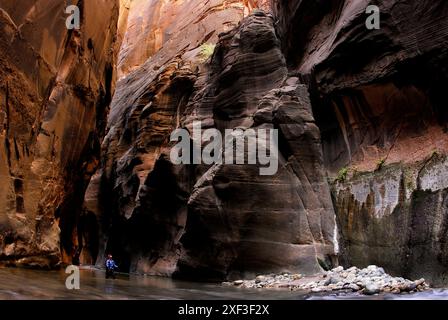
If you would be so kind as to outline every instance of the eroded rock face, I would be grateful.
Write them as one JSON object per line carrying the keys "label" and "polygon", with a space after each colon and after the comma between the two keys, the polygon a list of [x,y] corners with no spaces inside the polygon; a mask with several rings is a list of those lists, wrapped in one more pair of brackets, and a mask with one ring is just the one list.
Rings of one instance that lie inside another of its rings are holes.
{"label": "eroded rock face", "polygon": [[[103,145],[103,156],[101,168],[92,180],[86,195],[86,209],[97,216],[101,224],[102,250],[110,251],[131,271],[207,279],[218,279],[265,271],[285,271],[311,273],[321,270],[317,259],[330,260],[335,251],[334,236],[335,224],[329,189],[325,179],[319,131],[314,121],[307,89],[296,76],[289,74],[275,29],[273,16],[257,10],[230,32],[228,20],[236,25],[248,9],[247,3],[225,2],[219,10],[203,6],[189,18],[202,23],[201,33],[189,34],[188,43],[169,40],[140,67],[126,76],[118,83],[109,118],[109,130]],[[275,176],[260,176],[258,166],[245,165],[204,165],[174,166],[169,159],[171,132],[178,127],[191,128],[193,121],[202,121],[202,129],[215,128],[220,130],[236,128],[279,128],[281,143],[279,171]],[[208,64],[201,56],[201,44],[220,40]],[[181,27],[179,32],[171,35],[171,39],[184,39],[186,31]],[[223,24],[214,15],[226,17]],[[189,23],[188,28],[197,28]]]}
{"label": "eroded rock face", "polygon": [[199,101],[193,100],[193,115],[186,115],[186,124],[198,115],[205,122],[222,130],[232,128],[278,128],[280,137],[280,154],[278,174],[271,176],[260,176],[257,166],[232,165],[214,166],[199,178],[188,201],[188,213],[185,234],[181,240],[184,249],[178,267],[178,273],[191,273],[199,275],[210,271],[237,276],[241,273],[285,270],[311,273],[319,271],[318,258],[323,260],[334,254],[333,234],[334,230],[334,218],[328,186],[325,181],[319,130],[315,125],[306,86],[299,83],[299,78],[289,76],[273,25],[273,17],[257,10],[242,23],[240,27],[222,36],[212,62],[208,83]]}
{"label": "eroded rock face", "polygon": [[[314,114],[321,130],[325,163],[330,176],[336,177],[338,171],[340,182],[334,186],[335,206],[341,233],[342,260],[346,266],[355,265],[364,267],[370,264],[379,264],[394,274],[415,277],[423,276],[438,284],[444,283],[446,264],[444,244],[446,240],[445,223],[447,212],[445,201],[446,186],[443,182],[448,169],[443,154],[447,154],[446,113],[446,102],[443,96],[448,83],[447,61],[448,53],[445,43],[448,39],[448,4],[443,1],[342,1],[278,1],[275,10],[279,19],[279,28],[289,65],[309,79],[311,89]],[[381,14],[381,29],[369,31],[365,26],[365,10],[368,4],[378,4]],[[293,30],[302,30],[303,34],[297,37]]]}
{"label": "eroded rock face", "polygon": [[[87,260],[96,260],[98,265],[102,266],[105,250],[112,251],[123,269],[148,273],[169,275],[174,271],[179,254],[179,241],[185,222],[185,211],[180,210],[187,198],[185,189],[189,189],[189,180],[177,182],[171,164],[159,156],[167,151],[169,136],[178,124],[178,115],[190,97],[199,72],[197,68],[201,65],[198,61],[202,45],[216,43],[218,34],[237,24],[244,16],[244,5],[237,1],[211,1],[204,5],[203,1],[136,1],[129,3],[123,17],[123,43],[120,53],[119,69],[122,78],[118,83],[108,120],[108,133],[103,143],[101,168],[93,178],[86,193],[85,201],[86,211],[99,224],[99,254],[86,249],[82,256]],[[161,12],[169,11],[174,15],[166,16],[157,33],[157,42],[153,28],[162,17],[158,14],[147,20],[139,20],[141,10],[147,12],[151,7]],[[139,28],[144,29],[150,38],[147,47],[140,46],[134,37],[140,37]],[[177,15],[182,15],[183,19],[177,19]],[[170,29],[171,33],[163,31]]]}
{"label": "eroded rock face", "polygon": [[445,241],[447,236],[447,161],[445,156],[436,154],[425,160],[411,165],[395,164],[376,172],[360,174],[346,182],[337,184],[335,188],[336,198],[336,207],[343,240],[342,247],[343,252],[342,256],[345,263],[350,264],[363,265],[372,261],[376,261],[395,274],[407,276],[417,276],[424,275],[435,285],[444,284],[445,272],[447,264]]}
{"label": "eroded rock face", "polygon": [[[288,63],[303,74],[309,74],[314,94],[313,104],[317,120],[322,131],[325,160],[329,170],[335,172],[349,163],[361,170],[373,170],[378,159],[386,158],[386,164],[400,161],[413,162],[423,159],[435,149],[447,152],[447,136],[445,132],[446,115],[443,94],[447,81],[447,48],[443,44],[448,38],[447,23],[448,5],[442,1],[406,1],[392,0],[378,2],[381,15],[381,29],[369,31],[364,24],[368,15],[364,12],[371,1],[359,1],[341,0],[337,1],[289,1],[276,9],[280,18],[279,27],[283,35],[284,48],[288,55]],[[295,37],[294,30],[302,30],[303,36]]]}
{"label": "eroded rock face", "polygon": [[157,54],[157,58],[152,58],[151,68],[155,69],[161,67],[167,62],[166,58],[171,59],[173,55],[180,54],[193,49],[204,43],[216,43],[218,34],[223,31],[231,30],[242,17],[248,5],[238,0],[224,1],[220,0],[204,1],[190,1],[128,0],[124,5],[122,14],[127,16],[124,38],[120,51],[118,63],[119,79],[131,72],[140,69],[147,59]]}
{"label": "eroded rock face", "polygon": [[[174,272],[179,254],[179,239],[182,234],[186,218],[185,204],[190,183],[187,170],[185,179],[177,178],[183,171],[175,174],[170,162],[163,157],[162,153],[169,154],[168,142],[170,134],[178,125],[178,120],[193,90],[203,64],[202,48],[206,45],[210,46],[217,41],[217,35],[236,25],[244,16],[245,5],[238,1],[211,1],[204,5],[201,1],[136,1],[130,4],[125,29],[119,64],[122,78],[118,83],[108,120],[108,132],[103,144],[101,168],[93,178],[86,193],[86,212],[99,224],[99,258],[96,263],[102,267],[104,251],[113,251],[123,270],[169,275]],[[160,26],[157,43],[150,39],[148,46],[150,52],[142,51],[135,38],[139,27],[147,31],[149,38],[154,36],[154,27],[158,20],[139,20],[141,10],[147,12],[150,8],[171,13]],[[95,259],[88,248],[84,253],[84,260]]]}
{"label": "eroded rock face", "polygon": [[[80,1],[83,15],[81,31],[66,31],[63,2],[58,0],[41,0],[17,6],[15,0],[0,3],[0,144],[0,228],[0,260],[19,265],[52,266],[62,261],[103,264],[104,253],[112,251],[124,271],[207,279],[240,278],[266,272],[314,273],[330,263],[339,247],[334,217],[338,219],[342,264],[362,267],[377,263],[393,274],[443,283],[446,264],[446,194],[448,139],[446,132],[447,116],[444,95],[447,84],[448,5],[446,1],[368,0],[188,1],[130,0]],[[177,128],[191,129],[194,121],[202,121],[202,129],[279,129],[279,171],[273,176],[261,176],[257,165],[173,165],[170,160],[170,134]],[[367,30],[365,8],[370,4],[378,4],[381,14],[381,29]],[[327,176],[339,181],[332,184],[333,204]],[[105,117],[110,101],[111,105],[106,124]],[[119,79],[114,93],[116,72]]]}
{"label": "eroded rock face", "polygon": [[73,236],[79,219],[80,205],[86,185],[98,162],[99,140],[105,125],[105,111],[111,99],[114,85],[114,50],[118,10],[118,2],[114,0],[100,1],[82,1],[82,28],[78,31],[69,31],[66,27],[65,1],[45,0],[22,2],[3,0],[0,4],[0,175],[0,261],[17,265],[27,265],[51,267],[64,260],[70,262],[72,256],[76,257],[77,239]]}

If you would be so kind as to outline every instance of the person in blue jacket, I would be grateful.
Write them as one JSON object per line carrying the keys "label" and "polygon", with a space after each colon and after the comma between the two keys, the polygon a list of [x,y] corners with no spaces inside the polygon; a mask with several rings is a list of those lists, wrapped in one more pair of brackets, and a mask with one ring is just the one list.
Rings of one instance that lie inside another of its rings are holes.
{"label": "person in blue jacket", "polygon": [[109,254],[105,264],[106,264],[106,279],[110,278],[115,279],[115,269],[118,269],[118,267],[115,263],[111,254]]}

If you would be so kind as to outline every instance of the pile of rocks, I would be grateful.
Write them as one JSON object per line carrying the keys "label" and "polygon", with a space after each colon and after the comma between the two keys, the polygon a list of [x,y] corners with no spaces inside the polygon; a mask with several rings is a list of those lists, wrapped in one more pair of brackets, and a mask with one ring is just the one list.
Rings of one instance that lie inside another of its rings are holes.
{"label": "pile of rocks", "polygon": [[380,293],[393,293],[397,294],[407,292],[415,292],[428,290],[429,286],[424,279],[413,281],[398,277],[393,277],[385,273],[384,269],[373,265],[363,269],[354,267],[344,270],[344,267],[338,267],[323,274],[312,277],[303,277],[299,274],[290,274],[258,276],[253,280],[244,281],[240,280],[224,284],[247,288],[287,288],[293,290],[304,290],[314,292],[325,292],[338,291],[357,292],[369,295]]}

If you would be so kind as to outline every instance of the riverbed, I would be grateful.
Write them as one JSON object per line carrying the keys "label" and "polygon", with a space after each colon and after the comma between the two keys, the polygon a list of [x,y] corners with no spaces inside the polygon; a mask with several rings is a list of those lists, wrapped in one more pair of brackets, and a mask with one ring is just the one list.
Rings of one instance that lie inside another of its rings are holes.
{"label": "riverbed", "polygon": [[448,290],[444,289],[432,290],[420,293],[395,295],[389,294],[371,296],[367,297],[359,294],[336,293],[326,294],[310,294],[306,292],[281,289],[249,289],[230,287],[212,283],[198,283],[174,280],[167,278],[136,275],[118,274],[117,279],[105,279],[104,271],[91,268],[80,270],[80,290],[69,290],[64,286],[67,275],[62,271],[50,271],[9,268],[0,268],[0,299],[12,299],[16,300],[31,299],[41,299],[45,300],[62,299],[116,300],[129,299],[150,300],[154,299],[159,300],[205,300],[286,300],[317,300],[321,299],[328,300],[367,299],[383,300],[396,299],[448,299]]}

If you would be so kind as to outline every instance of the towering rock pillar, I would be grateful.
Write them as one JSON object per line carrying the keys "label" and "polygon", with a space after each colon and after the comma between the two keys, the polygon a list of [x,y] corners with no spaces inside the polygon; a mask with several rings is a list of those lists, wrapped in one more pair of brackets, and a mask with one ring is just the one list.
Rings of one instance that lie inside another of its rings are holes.
{"label": "towering rock pillar", "polygon": [[[243,21],[246,10],[268,3],[256,1],[149,1],[142,3],[137,1],[131,5],[118,67],[122,72],[112,104],[108,122],[108,133],[103,143],[101,165],[86,193],[86,208],[90,215],[95,215],[100,226],[100,257],[110,250],[131,271],[153,274],[215,279],[274,271],[314,273],[320,270],[319,260],[329,262],[335,251],[334,235],[335,223],[329,188],[325,178],[319,130],[314,122],[308,92],[297,74],[289,73],[271,14],[256,9]],[[258,165],[173,165],[170,160],[170,134],[177,128],[192,128],[193,121],[201,121],[203,129],[254,129],[267,128],[279,130],[280,140],[279,170],[274,176],[260,176]],[[151,12],[151,19],[140,19],[138,12]]]}

